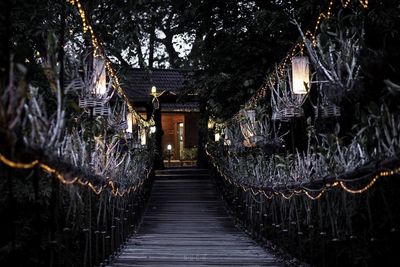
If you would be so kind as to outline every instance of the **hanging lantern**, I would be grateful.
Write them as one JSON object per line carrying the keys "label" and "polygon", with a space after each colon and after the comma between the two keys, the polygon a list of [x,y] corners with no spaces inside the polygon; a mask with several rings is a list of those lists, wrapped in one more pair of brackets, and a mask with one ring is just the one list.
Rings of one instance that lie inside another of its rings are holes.
{"label": "hanging lantern", "polygon": [[127,113],[126,122],[127,120],[127,127],[126,132],[129,133],[133,133],[133,128],[137,123],[135,116],[134,117],[133,113]]}
{"label": "hanging lantern", "polygon": [[144,146],[147,144],[147,137],[146,130],[145,128],[141,128],[139,132],[139,137],[141,145]]}
{"label": "hanging lantern", "polygon": [[157,88],[154,86],[152,86],[151,89],[151,95],[155,96],[157,92]]}
{"label": "hanging lantern", "polygon": [[93,89],[92,93],[100,97],[105,95],[107,87],[106,86],[106,76],[105,61],[103,58],[99,57],[95,57],[93,60],[93,79],[92,83],[93,85]]}
{"label": "hanging lantern", "polygon": [[307,94],[310,83],[309,70],[309,62],[308,57],[302,56],[298,56],[300,57],[293,57],[292,60],[292,83],[293,81],[292,89],[294,94]]}
{"label": "hanging lantern", "polygon": [[246,141],[249,142],[250,138],[255,135],[255,127],[256,113],[254,109],[246,109],[242,112],[244,112],[245,120],[242,120],[240,123],[240,128],[243,136]]}
{"label": "hanging lantern", "polygon": [[219,141],[221,136],[220,137],[220,133],[215,133],[215,137],[214,135],[215,139],[215,142],[218,142]]}
{"label": "hanging lantern", "polygon": [[213,129],[215,124],[215,123],[210,117],[207,124],[208,129]]}

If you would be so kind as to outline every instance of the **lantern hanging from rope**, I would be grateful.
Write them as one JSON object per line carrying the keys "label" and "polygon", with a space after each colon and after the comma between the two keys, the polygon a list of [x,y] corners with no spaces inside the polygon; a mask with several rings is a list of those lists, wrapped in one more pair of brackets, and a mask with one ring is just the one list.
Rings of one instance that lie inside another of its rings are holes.
{"label": "lantern hanging from rope", "polygon": [[107,91],[106,80],[106,76],[105,61],[103,58],[99,57],[94,57],[93,62],[93,82],[92,80],[93,89],[92,93],[97,96],[100,97],[105,96],[105,95]]}
{"label": "lantern hanging from rope", "polygon": [[220,137],[220,133],[216,132],[214,136],[214,138],[215,142],[219,142],[221,135]]}
{"label": "lantern hanging from rope", "polygon": [[207,124],[207,128],[211,130],[212,129],[214,128],[215,123],[210,117]]}
{"label": "lantern hanging from rope", "polygon": [[157,90],[156,86],[152,86],[151,89],[151,95],[156,96],[157,92]]}
{"label": "lantern hanging from rope", "polygon": [[240,128],[243,136],[246,141],[249,142],[250,138],[254,136],[256,134],[255,131],[256,115],[256,111],[253,109],[247,109],[243,110],[243,111],[245,119],[240,122]]}
{"label": "lantern hanging from rope", "polygon": [[147,135],[146,130],[145,128],[141,128],[138,132],[139,138],[141,145],[144,146],[147,144]]}
{"label": "lantern hanging from rope", "polygon": [[292,89],[294,94],[307,94],[309,89],[310,82],[309,71],[309,62],[308,57],[303,56],[299,56],[297,57],[293,57],[292,60]]}

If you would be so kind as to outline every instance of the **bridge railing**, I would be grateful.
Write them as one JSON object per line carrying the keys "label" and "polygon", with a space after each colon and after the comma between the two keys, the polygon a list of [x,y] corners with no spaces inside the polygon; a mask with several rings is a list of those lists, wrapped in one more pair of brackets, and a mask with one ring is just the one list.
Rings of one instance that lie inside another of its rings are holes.
{"label": "bridge railing", "polygon": [[[55,53],[64,49],[54,34],[49,32],[46,57],[40,58],[37,64],[42,64],[43,80],[32,82],[26,78],[28,70],[11,62],[8,85],[0,89],[0,188],[1,192],[0,201],[0,266],[95,266],[103,262],[115,253],[137,227],[151,181],[153,160],[152,138],[148,134],[152,121],[152,116],[145,120],[135,111],[122,90],[110,62],[104,60],[100,70],[88,71],[90,64],[79,62],[67,57],[59,58]],[[104,86],[105,92],[101,95],[88,94],[91,89]],[[106,68],[110,76],[108,85],[102,68]],[[87,96],[78,106],[78,97]],[[127,114],[132,114],[129,128]]]}
{"label": "bridge railing", "polygon": [[[323,193],[309,191],[309,196],[302,192],[304,186],[299,184],[287,189],[254,187],[241,184],[215,168],[214,175],[220,192],[229,205],[234,216],[247,233],[279,254],[283,251],[301,260],[317,266],[370,266],[390,264],[396,260],[396,245],[400,240],[399,226],[400,222],[400,197],[398,193],[399,184],[398,173],[382,177],[373,187],[362,194],[351,194],[339,186],[328,187]],[[345,180],[355,186],[362,187],[366,185],[364,180],[357,176]],[[382,166],[382,172],[387,172],[391,167],[389,162],[386,167]]]}
{"label": "bridge railing", "polygon": [[[110,260],[119,250],[121,246],[137,228],[148,195],[153,172],[149,169],[143,171],[135,182],[126,186],[101,179],[87,173],[81,172],[68,165],[58,162],[58,170],[49,173],[50,162],[40,162],[33,164],[12,161],[1,155],[1,179],[2,197],[0,201],[2,249],[0,261],[2,266],[97,266]],[[67,177],[58,171],[64,167],[75,174],[74,178]],[[142,157],[142,152],[136,156]]]}
{"label": "bridge railing", "polygon": [[[238,220],[247,232],[272,247],[278,247],[302,260],[318,266],[359,265],[385,265],[396,259],[395,244],[399,242],[400,205],[398,192],[400,165],[400,110],[397,104],[398,86],[387,80],[369,75],[362,67],[371,62],[362,55],[366,51],[375,51],[373,45],[369,44],[366,35],[367,30],[374,32],[367,25],[367,17],[374,12],[367,1],[340,2],[329,1],[325,11],[321,12],[316,21],[315,27],[305,33],[294,16],[293,23],[298,27],[301,38],[267,77],[263,85],[231,118],[223,120],[213,113],[209,121],[209,137],[207,151],[211,162],[215,169],[215,176],[221,192]],[[374,84],[378,79],[381,85]]]}

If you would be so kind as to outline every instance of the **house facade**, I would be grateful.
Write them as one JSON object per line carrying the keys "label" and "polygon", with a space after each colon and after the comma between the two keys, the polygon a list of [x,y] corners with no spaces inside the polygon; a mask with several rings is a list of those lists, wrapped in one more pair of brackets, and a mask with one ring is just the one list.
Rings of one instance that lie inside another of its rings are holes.
{"label": "house facade", "polygon": [[[184,70],[170,69],[132,69],[125,73],[125,78],[122,86],[130,101],[134,104],[135,108],[144,115],[154,108],[152,89],[156,88],[156,93],[159,103],[159,108],[154,112],[159,112],[158,116],[155,116],[158,136],[161,137],[159,141],[159,148],[166,166],[184,166],[196,164],[198,137],[199,106],[195,95],[188,95],[186,92],[190,85],[190,72]],[[184,103],[181,99],[185,99]]]}

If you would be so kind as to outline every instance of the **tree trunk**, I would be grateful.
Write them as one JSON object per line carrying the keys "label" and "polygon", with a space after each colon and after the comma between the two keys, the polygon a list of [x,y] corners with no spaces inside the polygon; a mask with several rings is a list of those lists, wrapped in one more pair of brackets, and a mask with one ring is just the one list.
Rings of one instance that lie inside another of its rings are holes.
{"label": "tree trunk", "polygon": [[162,39],[162,41],[166,48],[167,52],[169,56],[169,62],[171,67],[174,68],[179,68],[179,58],[178,54],[175,50],[172,43],[173,35],[171,32],[165,31],[166,37],[165,39]]}
{"label": "tree trunk", "polygon": [[148,63],[149,69],[151,69],[153,68],[154,60],[154,54],[155,36],[155,20],[154,16],[152,16],[151,23],[150,33],[149,50],[149,65]]}
{"label": "tree trunk", "polygon": [[146,67],[144,57],[141,49],[141,45],[138,33],[138,30],[136,26],[135,28],[135,32],[134,36],[133,41],[136,47],[136,51],[138,58],[138,63],[140,67],[142,69]]}

